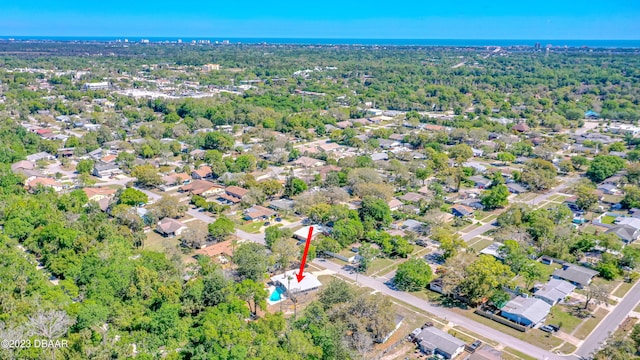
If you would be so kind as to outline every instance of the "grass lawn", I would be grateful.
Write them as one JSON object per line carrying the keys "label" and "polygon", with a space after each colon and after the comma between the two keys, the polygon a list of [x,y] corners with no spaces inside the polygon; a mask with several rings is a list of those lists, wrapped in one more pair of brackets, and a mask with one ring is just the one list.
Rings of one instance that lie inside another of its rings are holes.
{"label": "grass lawn", "polygon": [[458,230],[461,232],[467,233],[481,226],[481,225],[480,225],[476,223],[470,225]]}
{"label": "grass lawn", "polygon": [[564,344],[558,349],[556,350],[564,354],[570,354],[574,352],[577,348],[572,344],[567,342]]}
{"label": "grass lawn", "polygon": [[514,200],[517,201],[524,202],[529,201],[535,198],[537,195],[533,193],[524,193],[526,194],[521,194],[516,196]]}
{"label": "grass lawn", "polygon": [[394,264],[397,260],[385,258],[376,258],[376,259],[372,261],[367,270],[364,274],[370,275],[375,273],[381,270]]}
{"label": "grass lawn", "polygon": [[145,250],[167,254],[174,252],[180,255],[183,261],[186,263],[193,261],[192,257],[193,255],[193,250],[192,250],[185,254],[179,248],[179,237],[169,238],[161,235],[154,231],[149,231],[147,234],[147,238],[144,244],[143,250]]}
{"label": "grass lawn", "polygon": [[503,359],[508,360],[537,360],[536,358],[532,357],[520,352],[520,351],[507,347],[506,347],[503,352],[502,357]]}
{"label": "grass lawn", "polygon": [[608,215],[606,215],[601,218],[601,222],[604,224],[613,224],[615,217]]}
{"label": "grass lawn", "polygon": [[581,326],[577,329],[573,335],[579,339],[584,340],[593,330],[604,317],[608,312],[607,310],[600,308],[595,312],[594,317],[590,318],[583,322]]}
{"label": "grass lawn", "polygon": [[631,281],[633,282],[624,282],[614,291],[612,295],[616,297],[622,298],[631,288],[635,283],[635,281]]}
{"label": "grass lawn", "polygon": [[583,321],[579,318],[571,314],[570,311],[561,305],[557,305],[552,307],[547,322],[551,324],[559,325],[562,331],[569,334],[573,332],[578,325]]}
{"label": "grass lawn", "polygon": [[564,201],[564,197],[561,195],[555,195],[549,198],[548,199],[548,200],[553,201],[557,201],[561,202]]}
{"label": "grass lawn", "polygon": [[492,215],[486,218],[482,219],[480,220],[485,223],[489,223],[496,219],[497,219],[498,215],[497,214],[493,214],[495,215]]}
{"label": "grass lawn", "polygon": [[540,269],[541,267],[542,273],[541,278],[544,279],[548,279],[555,270],[561,268],[562,266],[558,264],[554,263],[551,265],[540,264]]}
{"label": "grass lawn", "polygon": [[249,233],[258,233],[261,227],[263,226],[264,222],[249,222],[240,225],[236,225],[236,229],[237,228]]}
{"label": "grass lawn", "polygon": [[597,231],[599,230],[598,227],[595,226],[590,224],[585,224],[587,225],[582,226],[580,230],[583,233],[589,234],[593,234]]}
{"label": "grass lawn", "polygon": [[479,252],[481,250],[493,243],[493,240],[483,239],[470,246],[470,247]]}

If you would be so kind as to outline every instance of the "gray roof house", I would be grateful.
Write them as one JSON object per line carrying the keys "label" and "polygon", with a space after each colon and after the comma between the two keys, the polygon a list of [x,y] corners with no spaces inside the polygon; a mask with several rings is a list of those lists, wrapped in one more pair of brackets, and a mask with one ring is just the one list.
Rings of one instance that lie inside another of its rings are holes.
{"label": "gray roof house", "polygon": [[379,152],[371,154],[371,158],[373,161],[377,161],[388,160],[389,158],[388,154],[385,152]]}
{"label": "gray roof house", "polygon": [[116,164],[110,163],[106,163],[99,161],[94,164],[93,175],[102,178],[107,177],[113,175],[117,175],[122,174],[122,170]]}
{"label": "gray roof house", "polygon": [[512,321],[522,325],[533,327],[545,320],[551,309],[551,305],[542,300],[535,298],[516,297],[507,303],[501,310],[501,315],[506,318]]}
{"label": "gray roof house", "polygon": [[412,219],[408,219],[403,222],[402,227],[405,230],[418,233],[423,231],[427,229],[427,228],[424,223]]}
{"label": "gray roof house", "polygon": [[293,210],[294,206],[294,202],[293,200],[285,199],[277,199],[279,200],[274,200],[269,202],[269,207],[275,210],[280,211],[288,211]]}
{"label": "gray roof house", "polygon": [[605,232],[608,233],[613,233],[617,235],[621,240],[627,243],[632,242],[638,239],[640,235],[640,230],[630,225],[622,224],[624,225],[616,225]]}
{"label": "gray roof house", "polygon": [[469,180],[474,182],[475,186],[481,189],[488,187],[491,183],[492,181],[482,176],[481,176],[475,175],[477,176],[473,176],[469,177]]}
{"label": "gray roof house", "polygon": [[527,189],[521,185],[516,183],[507,183],[506,185],[510,193],[515,194],[519,194],[527,192]]}
{"label": "gray roof house", "polygon": [[606,233],[613,233],[617,235],[620,239],[627,243],[632,242],[640,238],[640,218],[632,217],[620,217],[615,220],[615,225],[606,231]]}
{"label": "gray roof house", "polygon": [[581,288],[590,284],[592,280],[592,278],[598,274],[598,272],[587,268],[582,266],[566,264],[561,269],[557,269],[553,272],[552,277],[556,279],[565,280],[575,285],[576,287]]}
{"label": "gray roof house", "polygon": [[437,354],[442,356],[447,359],[451,359],[454,358],[463,352],[465,344],[462,340],[458,339],[451,335],[433,326],[425,327],[415,338],[421,350],[427,354]]}
{"label": "gray roof house", "polygon": [[564,300],[568,296],[575,290],[576,286],[566,281],[557,279],[550,279],[547,283],[537,288],[534,293],[534,297],[544,301],[552,306]]}
{"label": "gray roof house", "polygon": [[602,184],[598,186],[597,189],[603,191],[604,194],[615,195],[616,195],[620,193],[620,190],[616,185],[612,184]]}

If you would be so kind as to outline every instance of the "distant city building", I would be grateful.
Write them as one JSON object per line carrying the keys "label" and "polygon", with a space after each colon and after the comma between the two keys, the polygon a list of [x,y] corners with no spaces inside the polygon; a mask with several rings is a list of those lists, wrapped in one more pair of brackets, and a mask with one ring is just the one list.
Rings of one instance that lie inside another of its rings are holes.
{"label": "distant city building", "polygon": [[99,82],[95,83],[85,83],[82,88],[83,91],[92,91],[103,90],[107,90],[110,88],[110,84],[107,82]]}
{"label": "distant city building", "polygon": [[206,64],[202,66],[202,71],[205,72],[215,71],[220,70],[220,65],[218,64]]}

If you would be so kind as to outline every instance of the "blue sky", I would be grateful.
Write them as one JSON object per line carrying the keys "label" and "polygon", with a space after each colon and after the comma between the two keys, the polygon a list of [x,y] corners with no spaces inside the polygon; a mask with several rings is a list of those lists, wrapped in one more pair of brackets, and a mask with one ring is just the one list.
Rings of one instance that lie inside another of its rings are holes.
{"label": "blue sky", "polygon": [[120,0],[102,2],[82,0],[47,1],[35,0],[30,1],[6,0],[0,5],[0,35],[9,36],[119,36],[230,38],[245,37],[276,38],[380,38],[447,39],[601,39],[640,40],[640,0],[590,0],[574,1],[558,0],[518,1],[457,0],[453,1],[351,1],[347,0],[295,1],[214,0],[185,2]]}

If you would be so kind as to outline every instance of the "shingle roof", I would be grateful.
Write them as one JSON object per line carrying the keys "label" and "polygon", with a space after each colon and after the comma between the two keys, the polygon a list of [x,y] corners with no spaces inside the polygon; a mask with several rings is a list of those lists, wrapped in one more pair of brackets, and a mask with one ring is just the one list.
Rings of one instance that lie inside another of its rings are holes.
{"label": "shingle roof", "polygon": [[459,348],[464,346],[465,344],[462,340],[458,339],[451,335],[435,327],[431,326],[423,329],[422,332],[415,337],[421,341],[425,341],[429,344],[438,349],[447,353],[448,354],[452,354],[456,353]]}
{"label": "shingle roof", "polygon": [[177,220],[169,218],[165,218],[158,223],[158,228],[162,233],[167,234],[175,233],[176,231],[185,226],[184,224]]}
{"label": "shingle roof", "polygon": [[581,266],[573,265],[565,265],[562,269],[557,269],[553,272],[553,276],[572,282],[577,283],[583,285],[587,285],[591,280],[599,272]]}
{"label": "shingle roof", "polygon": [[535,297],[547,299],[554,303],[563,299],[569,295],[575,290],[575,286],[567,281],[556,279],[550,279],[547,283],[537,290],[534,294]]}

